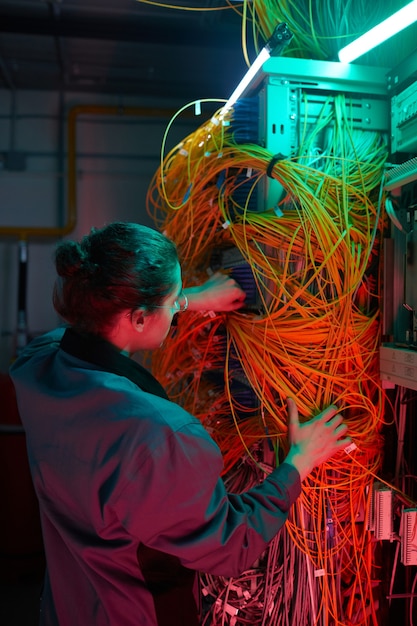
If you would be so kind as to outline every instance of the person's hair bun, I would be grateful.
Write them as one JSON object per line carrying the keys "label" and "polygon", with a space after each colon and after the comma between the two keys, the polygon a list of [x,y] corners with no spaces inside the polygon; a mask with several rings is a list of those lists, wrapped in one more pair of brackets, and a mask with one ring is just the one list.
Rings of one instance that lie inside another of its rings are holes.
{"label": "person's hair bun", "polygon": [[69,241],[60,245],[55,254],[55,262],[58,275],[65,278],[88,276],[95,268],[95,264],[91,264],[88,258],[88,254],[77,241]]}
{"label": "person's hair bun", "polygon": [[94,228],[79,241],[63,240],[55,249],[55,263],[58,276],[54,286],[53,297],[54,308],[63,319],[80,332],[89,333],[105,336],[112,328],[119,316],[133,311],[141,307],[145,310],[152,312],[154,307],[159,307],[166,296],[178,286],[179,274],[178,252],[174,243],[156,230],[143,225],[127,222],[113,222],[100,229]]}

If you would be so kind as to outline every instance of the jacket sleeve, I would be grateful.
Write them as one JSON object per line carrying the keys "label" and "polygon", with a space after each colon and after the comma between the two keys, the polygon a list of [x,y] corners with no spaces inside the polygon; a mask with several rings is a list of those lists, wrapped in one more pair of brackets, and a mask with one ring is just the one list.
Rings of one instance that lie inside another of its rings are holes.
{"label": "jacket sleeve", "polygon": [[177,556],[185,567],[223,576],[236,576],[246,569],[250,568],[285,522],[291,506],[301,491],[300,476],[292,465],[284,463],[273,471],[262,483],[240,495],[228,493],[221,477],[222,459],[220,450],[197,420],[167,437],[161,437],[161,442],[144,461],[117,501],[117,516],[128,531],[149,547]]}

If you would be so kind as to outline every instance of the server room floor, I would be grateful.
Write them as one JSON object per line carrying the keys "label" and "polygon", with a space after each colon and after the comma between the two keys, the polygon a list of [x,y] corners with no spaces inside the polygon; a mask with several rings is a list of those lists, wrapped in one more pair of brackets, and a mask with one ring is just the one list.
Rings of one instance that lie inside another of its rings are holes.
{"label": "server room floor", "polygon": [[39,600],[42,583],[38,580],[29,580],[31,579],[10,583],[0,583],[0,624],[3,626],[38,626],[39,622]]}

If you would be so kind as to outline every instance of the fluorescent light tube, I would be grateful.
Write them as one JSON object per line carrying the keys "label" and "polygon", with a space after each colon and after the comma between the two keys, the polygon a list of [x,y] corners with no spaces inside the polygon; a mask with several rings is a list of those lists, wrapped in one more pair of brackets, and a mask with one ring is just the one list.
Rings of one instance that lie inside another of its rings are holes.
{"label": "fluorescent light tube", "polygon": [[270,56],[270,52],[265,46],[260,52],[240,82],[235,89],[222,109],[223,114],[232,107],[242,94],[250,83],[263,64]]}
{"label": "fluorescent light tube", "polygon": [[252,80],[264,63],[270,57],[272,52],[276,53],[282,51],[288,44],[291,40],[293,36],[286,23],[280,23],[275,29],[273,33],[254,61],[221,110],[222,114],[226,113],[235,103],[244,92]]}
{"label": "fluorescent light tube", "polygon": [[407,5],[355,40],[340,50],[338,54],[340,62],[349,63],[372,49],[410,25],[417,20],[417,0],[414,0]]}

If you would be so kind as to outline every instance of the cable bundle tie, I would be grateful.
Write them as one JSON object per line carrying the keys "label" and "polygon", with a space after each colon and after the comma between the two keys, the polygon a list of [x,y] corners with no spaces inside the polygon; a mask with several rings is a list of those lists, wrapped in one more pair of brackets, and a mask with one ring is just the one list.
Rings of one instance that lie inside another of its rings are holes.
{"label": "cable bundle tie", "polygon": [[216,126],[220,125],[219,124],[219,120],[215,117],[214,116],[211,118],[211,122]]}
{"label": "cable bundle tie", "polygon": [[228,220],[227,220],[222,224],[222,228],[226,230],[230,225],[230,221]]}
{"label": "cable bundle tie", "polygon": [[272,171],[275,165],[278,161],[286,159],[286,158],[283,154],[279,153],[278,153],[272,157],[268,164],[266,172],[268,176],[269,177],[273,178],[272,173]]}
{"label": "cable bundle tie", "polygon": [[222,158],[223,154],[223,152],[219,152],[217,156],[217,158]]}
{"label": "cable bundle tie", "polygon": [[273,209],[274,212],[277,217],[283,217],[284,213],[279,206],[276,205]]}
{"label": "cable bundle tie", "polygon": [[317,579],[319,577],[324,577],[326,574],[325,569],[317,569],[316,571],[315,569],[314,575]]}
{"label": "cable bundle tie", "polygon": [[204,156],[208,158],[209,157],[211,156],[211,152],[210,151],[206,151],[204,154]]}
{"label": "cable bundle tie", "polygon": [[247,178],[251,178],[252,176],[252,172],[253,172],[252,168],[247,168],[246,175]]}
{"label": "cable bundle tie", "polygon": [[188,152],[185,148],[181,148],[179,151],[179,154],[183,156],[188,156],[189,153]]}
{"label": "cable bundle tie", "polygon": [[356,448],[357,450],[357,446],[353,441],[352,443],[345,447],[344,450],[347,454],[349,454],[355,450]]}
{"label": "cable bundle tie", "polygon": [[197,116],[201,115],[201,101],[199,100],[198,99],[195,103],[195,115]]}

